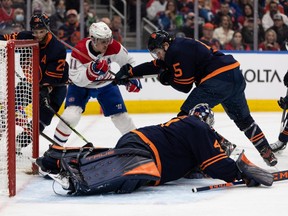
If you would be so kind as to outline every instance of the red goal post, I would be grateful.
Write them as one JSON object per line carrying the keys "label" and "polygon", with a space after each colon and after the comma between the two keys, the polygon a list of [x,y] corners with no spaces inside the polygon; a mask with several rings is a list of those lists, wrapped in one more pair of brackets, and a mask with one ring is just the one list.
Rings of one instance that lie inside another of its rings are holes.
{"label": "red goal post", "polygon": [[[20,187],[25,175],[29,173],[35,173],[37,170],[36,166],[32,164],[32,158],[38,157],[39,153],[39,45],[37,41],[31,40],[11,40],[7,41],[0,41],[0,130],[0,196],[3,195],[15,196],[18,187]],[[24,134],[28,136],[19,136]]]}

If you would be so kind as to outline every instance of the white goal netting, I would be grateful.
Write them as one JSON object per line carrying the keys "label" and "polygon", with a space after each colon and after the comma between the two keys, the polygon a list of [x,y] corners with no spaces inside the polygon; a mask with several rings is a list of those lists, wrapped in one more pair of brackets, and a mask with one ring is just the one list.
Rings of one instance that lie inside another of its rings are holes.
{"label": "white goal netting", "polygon": [[17,189],[17,176],[34,172],[36,167],[32,165],[31,159],[38,155],[38,109],[39,81],[38,77],[39,57],[38,42],[27,40],[25,41],[0,41],[0,195],[5,195],[14,196]]}

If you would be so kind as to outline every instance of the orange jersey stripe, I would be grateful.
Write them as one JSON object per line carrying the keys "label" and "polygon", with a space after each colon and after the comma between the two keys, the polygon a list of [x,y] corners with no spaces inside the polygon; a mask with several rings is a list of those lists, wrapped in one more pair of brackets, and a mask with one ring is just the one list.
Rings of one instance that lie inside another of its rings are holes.
{"label": "orange jersey stripe", "polygon": [[63,76],[63,74],[56,73],[47,71],[45,73],[47,76],[61,79]]}
{"label": "orange jersey stripe", "polygon": [[200,166],[200,167],[203,171],[205,169],[212,164],[220,160],[224,159],[228,157],[225,153],[220,153],[220,154],[208,159],[209,160],[204,161]]}
{"label": "orange jersey stripe", "polygon": [[209,79],[221,73],[226,72],[239,66],[240,66],[240,63],[238,62],[236,62],[230,65],[225,66],[218,69],[209,74],[205,77],[202,79],[201,80],[199,84],[200,84]]}
{"label": "orange jersey stripe", "polygon": [[[162,167],[160,157],[157,149],[153,143],[153,142],[150,141],[144,134],[139,131],[135,130],[130,131],[138,135],[150,148],[153,152],[156,160],[156,165],[161,176],[162,171]],[[161,180],[159,180],[155,182],[155,185],[159,185],[160,181]]]}

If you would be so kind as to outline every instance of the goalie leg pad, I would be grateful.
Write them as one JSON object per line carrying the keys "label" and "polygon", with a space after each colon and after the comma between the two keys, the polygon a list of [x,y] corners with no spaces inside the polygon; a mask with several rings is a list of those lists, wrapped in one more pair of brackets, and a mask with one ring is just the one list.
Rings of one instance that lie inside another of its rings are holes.
{"label": "goalie leg pad", "polygon": [[266,186],[271,186],[273,183],[273,174],[272,174],[267,171],[263,169],[258,167],[254,164],[248,160],[243,151],[240,155],[236,162],[236,164],[238,168],[241,173],[241,176],[245,182],[246,182],[247,186],[251,186],[262,184]]}
{"label": "goalie leg pad", "polygon": [[118,193],[130,193],[132,192],[141,186],[147,184],[152,181],[156,181],[160,179],[160,174],[151,156],[150,152],[142,150],[130,148],[125,148],[121,149],[112,149],[106,152],[103,152],[99,154],[89,156],[81,159],[79,164],[76,164],[71,161],[65,159],[62,161],[63,169],[67,171],[70,178],[74,185],[74,191],[70,191],[70,194],[75,195],[79,195],[100,194],[113,192]]}
{"label": "goalie leg pad", "polygon": [[92,144],[90,143],[87,144],[80,148],[66,147],[66,148],[61,146],[55,145],[50,145],[48,150],[45,152],[43,156],[36,159],[36,164],[40,167],[42,171],[50,173],[57,174],[61,171],[61,159],[66,158],[70,160],[75,159],[75,160],[79,160],[80,158],[93,152],[98,153],[103,152],[108,150],[108,148],[94,148]]}

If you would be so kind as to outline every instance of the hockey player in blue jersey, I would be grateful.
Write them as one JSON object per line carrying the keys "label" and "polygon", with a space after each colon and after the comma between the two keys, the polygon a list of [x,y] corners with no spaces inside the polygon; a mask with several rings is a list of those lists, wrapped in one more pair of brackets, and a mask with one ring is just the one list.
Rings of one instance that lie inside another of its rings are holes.
{"label": "hockey player in blue jersey", "polygon": [[[219,143],[216,134],[207,123],[212,119],[204,121],[201,115],[193,115],[184,115],[173,118],[166,123],[139,128],[131,131],[122,136],[118,141],[115,148],[110,149],[100,148],[95,148],[91,145],[87,145],[81,148],[64,148],[54,144],[45,152],[43,157],[38,158],[36,162],[43,171],[47,172],[67,190],[73,195],[101,194],[110,192],[123,193],[130,193],[141,186],[154,185],[161,185],[171,181],[179,179],[183,177],[195,167],[199,165],[203,172],[213,178],[221,179],[227,182],[243,179],[249,187],[261,184],[271,186],[273,182],[273,175],[251,163],[242,152],[236,162],[227,156]],[[206,104],[203,109],[206,110]]]}
{"label": "hockey player in blue jersey", "polygon": [[[68,65],[66,61],[66,50],[63,44],[58,41],[47,29],[46,26],[49,26],[50,20],[46,14],[39,14],[31,16],[30,25],[31,31],[25,31],[4,35],[0,35],[0,40],[19,39],[17,40],[33,39],[38,41],[40,49],[39,62],[40,66],[39,70],[40,98],[40,122],[39,129],[41,133],[46,126],[50,125],[52,119],[55,114],[46,106],[49,105],[56,113],[59,110],[66,96],[66,88],[65,84],[68,80]],[[26,71],[25,77],[16,87],[16,101],[20,103],[16,105],[16,113],[19,106],[20,107],[25,107],[32,102],[32,98],[28,98],[24,97],[23,92],[24,86],[32,88],[29,82],[30,71]],[[29,130],[25,130],[19,134],[16,139],[17,143],[17,150],[20,154],[21,148],[25,147],[31,143],[31,137],[29,134]],[[19,112],[23,112],[21,109]],[[29,124],[27,126],[29,129]]]}
{"label": "hockey player in blue jersey", "polygon": [[[151,33],[148,43],[148,50],[155,59],[154,61],[141,64],[134,67],[127,65],[123,66],[116,75],[115,80],[116,84],[127,84],[128,78],[153,74],[158,74],[159,80],[163,85],[170,85],[177,90],[185,93],[189,93],[188,97],[184,102],[178,116],[187,115],[191,108],[200,103],[208,103],[211,108],[219,104],[221,104],[228,115],[235,123],[237,126],[253,144],[269,167],[277,165],[277,159],[274,155],[262,131],[251,116],[244,92],[246,85],[244,77],[239,69],[240,63],[234,59],[232,55],[226,55],[219,51],[213,49],[200,41],[188,38],[174,38],[165,31],[162,30]],[[196,87],[191,92],[194,82]]]}

